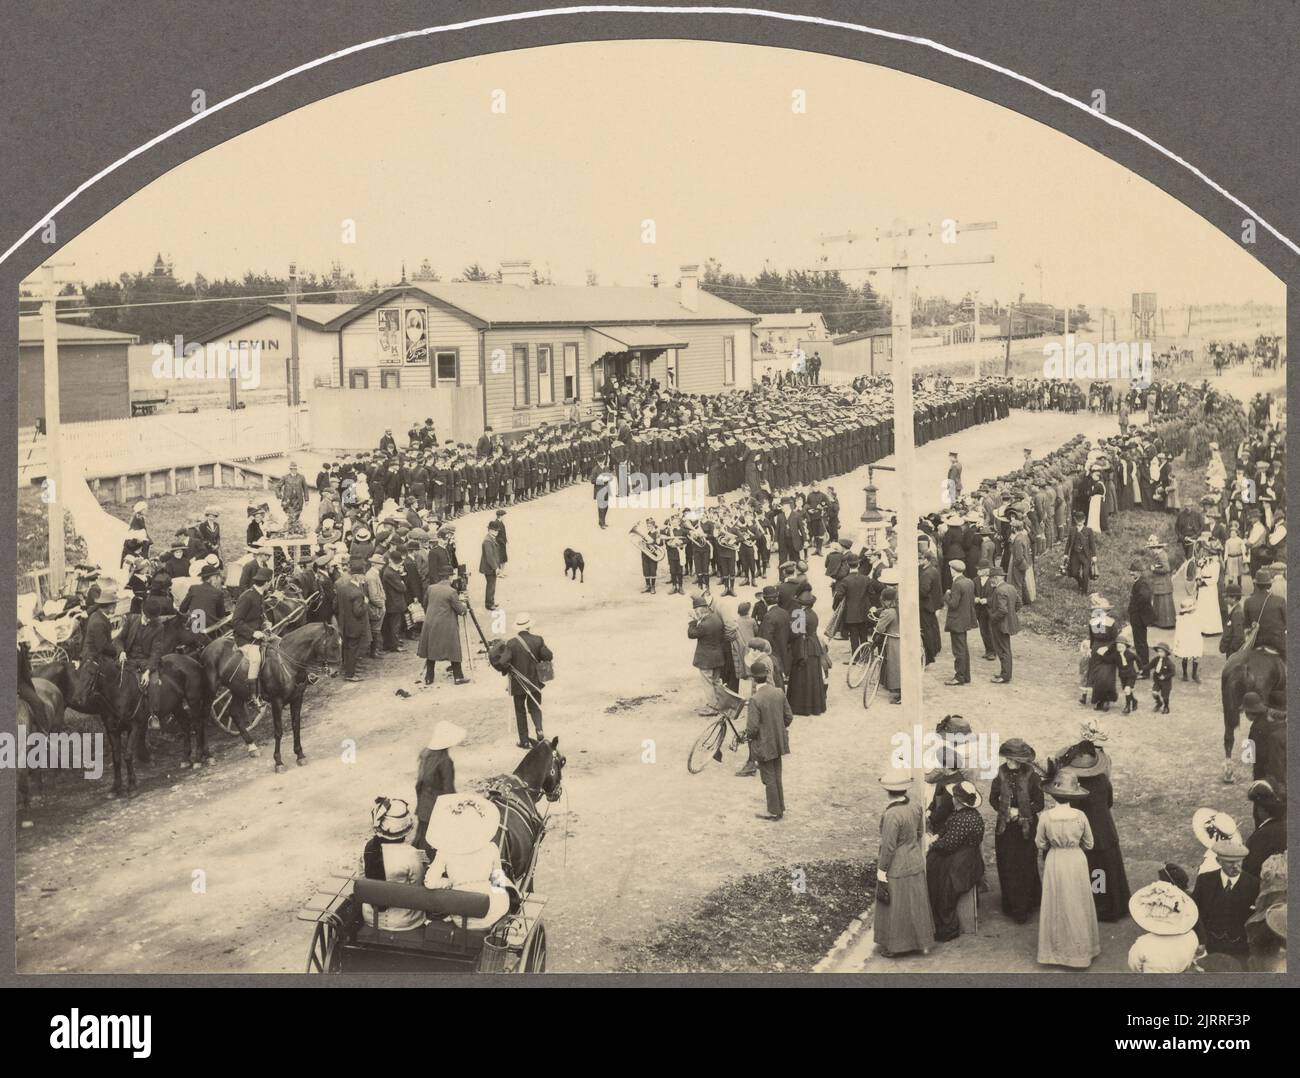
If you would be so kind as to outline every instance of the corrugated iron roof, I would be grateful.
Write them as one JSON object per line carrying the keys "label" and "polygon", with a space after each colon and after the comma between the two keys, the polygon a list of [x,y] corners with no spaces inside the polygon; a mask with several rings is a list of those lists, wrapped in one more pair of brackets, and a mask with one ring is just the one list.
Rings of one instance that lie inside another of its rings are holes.
{"label": "corrugated iron roof", "polygon": [[[130,344],[138,343],[138,335],[62,321],[58,323],[58,340],[76,343],[107,343]],[[40,315],[19,316],[19,344],[42,343],[44,335],[43,321]]]}
{"label": "corrugated iron roof", "polygon": [[698,309],[692,312],[681,305],[679,289],[671,287],[575,286],[538,285],[526,288],[508,284],[421,282],[421,288],[447,303],[492,324],[554,324],[649,323],[707,321],[754,321],[758,316],[738,306],[702,290],[698,292]]}

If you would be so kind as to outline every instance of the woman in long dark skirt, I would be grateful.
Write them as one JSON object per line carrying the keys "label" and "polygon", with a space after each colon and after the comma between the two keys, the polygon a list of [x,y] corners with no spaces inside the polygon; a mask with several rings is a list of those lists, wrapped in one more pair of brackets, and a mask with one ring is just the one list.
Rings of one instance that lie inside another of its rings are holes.
{"label": "woman in long dark skirt", "polygon": [[1111,811],[1114,797],[1110,776],[1111,760],[1099,743],[1107,738],[1093,721],[1081,727],[1081,740],[1057,754],[1056,763],[1063,769],[1069,768],[1090,796],[1075,805],[1087,816],[1094,839],[1094,847],[1086,852],[1098,921],[1112,922],[1127,918],[1130,893],[1117,831]]}
{"label": "woman in long dark skirt", "polygon": [[985,825],[978,809],[982,799],[975,787],[969,782],[959,782],[951,789],[955,809],[944,823],[940,834],[928,848],[926,866],[926,878],[935,928],[935,940],[941,942],[957,938],[962,929],[957,907],[963,895],[983,882],[985,871],[981,848]]}
{"label": "woman in long dark skirt", "polygon": [[1099,594],[1091,597],[1092,607],[1089,620],[1089,637],[1091,657],[1088,679],[1093,707],[1098,710],[1108,710],[1110,704],[1118,699],[1117,680],[1117,667],[1119,655],[1117,641],[1119,627],[1117,621],[1110,613],[1110,603]]}
{"label": "woman in long dark skirt", "polygon": [[823,665],[824,652],[818,633],[818,616],[813,609],[815,598],[810,589],[800,594],[792,615],[791,645],[792,663],[787,693],[793,713],[797,715],[815,715],[826,711],[826,689]]}
{"label": "woman in long dark skirt", "polygon": [[1024,924],[1041,902],[1041,883],[1038,871],[1035,840],[1038,817],[1044,806],[1044,795],[1033,748],[1018,737],[1002,743],[999,750],[1003,762],[991,784],[989,804],[998,812],[995,827],[995,852],[1003,912],[1019,923]]}

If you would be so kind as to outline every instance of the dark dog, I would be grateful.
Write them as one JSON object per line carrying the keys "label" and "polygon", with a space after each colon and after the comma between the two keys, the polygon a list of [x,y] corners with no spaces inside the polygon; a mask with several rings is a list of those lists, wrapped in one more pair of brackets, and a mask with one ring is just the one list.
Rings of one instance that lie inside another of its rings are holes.
{"label": "dark dog", "polygon": [[583,555],[579,552],[566,548],[564,552],[564,562],[566,575],[573,579],[585,582],[584,576],[585,566]]}

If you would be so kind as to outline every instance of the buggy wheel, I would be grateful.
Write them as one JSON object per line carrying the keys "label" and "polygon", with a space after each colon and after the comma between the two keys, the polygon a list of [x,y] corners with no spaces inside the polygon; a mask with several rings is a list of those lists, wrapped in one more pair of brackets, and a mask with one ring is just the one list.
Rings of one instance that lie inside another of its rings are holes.
{"label": "buggy wheel", "polygon": [[871,656],[866,668],[866,674],[863,686],[863,706],[865,710],[870,707],[878,691],[883,665],[883,655],[876,653]]}
{"label": "buggy wheel", "polygon": [[846,676],[848,688],[856,688],[862,684],[867,674],[872,654],[870,642],[863,641],[852,654]]}
{"label": "buggy wheel", "polygon": [[697,774],[704,770],[711,758],[720,750],[725,736],[726,720],[720,717],[710,723],[694,743],[688,756],[687,766],[690,773]]}
{"label": "buggy wheel", "polygon": [[[231,695],[229,690],[223,690],[214,698],[210,710],[214,722],[229,734],[238,735],[238,727],[230,714],[231,706]],[[256,728],[268,706],[265,705],[252,714],[246,725],[247,730],[251,731]]]}
{"label": "buggy wheel", "polygon": [[316,973],[338,973],[341,967],[341,953],[339,947],[339,934],[336,922],[330,916],[316,923],[310,947],[306,970],[307,974]]}
{"label": "buggy wheel", "polygon": [[546,930],[544,922],[538,920],[525,943],[518,968],[520,973],[544,973],[546,968],[547,951]]}
{"label": "buggy wheel", "polygon": [[62,646],[56,645],[47,645],[32,651],[29,656],[31,668],[34,670],[42,666],[58,662],[64,662],[68,660],[68,654]]}

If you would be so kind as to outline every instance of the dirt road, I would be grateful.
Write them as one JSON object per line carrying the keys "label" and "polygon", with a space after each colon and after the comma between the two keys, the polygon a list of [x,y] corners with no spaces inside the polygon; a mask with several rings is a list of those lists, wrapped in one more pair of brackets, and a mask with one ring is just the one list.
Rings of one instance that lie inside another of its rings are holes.
{"label": "dirt road", "polygon": [[[786,771],[789,817],[777,826],[754,819],[763,802],[758,780],[733,777],[734,762],[691,777],[683,762],[704,721],[695,714],[701,696],[686,635],[689,598],[639,594],[639,562],[626,530],[642,513],[611,511],[608,531],[598,531],[589,487],[579,486],[509,510],[510,564],[498,590],[505,617],[494,627],[481,611],[482,582],[475,576],[471,593],[487,633],[502,632],[526,609],[556,654],[557,679],[546,691],[546,725],[568,757],[565,788],[539,868],[538,889],[549,897],[550,969],[600,972],[617,966],[622,945],[642,939],[658,919],[684,914],[707,891],[734,874],[828,857],[867,856],[876,845],[877,771],[899,719],[882,703],[865,713],[834,668],[827,715],[796,719]],[[263,756],[247,760],[234,740],[215,730],[219,763],[197,774],[178,770],[176,746],[160,742],[139,796],[128,802],[105,801],[107,785],[55,775],[18,841],[17,942],[19,969],[25,972],[297,972],[303,968],[309,932],[292,914],[331,873],[354,865],[367,834],[368,806],[377,794],[411,797],[415,758],[437,718],[453,717],[471,732],[455,755],[460,781],[511,770],[519,758],[504,681],[480,659],[471,685],[415,691],[418,662],[412,651],[371,664],[364,684],[333,682],[309,690],[304,735],[310,765],[274,775],[260,726]],[[950,448],[959,449],[968,486],[1019,461],[1026,446],[1041,454],[1077,432],[1113,431],[1114,417],[1015,413],[1011,422],[988,424],[920,449],[922,505],[936,503]],[[848,522],[861,512],[864,470],[834,480]],[[473,568],[487,513],[458,521],[459,550]],[[561,551],[567,546],[585,553],[586,584],[563,577]],[[967,712],[1006,706],[988,687],[960,701]],[[1060,742],[1072,735],[1076,717],[1056,695]],[[823,617],[830,608],[819,560],[811,568]],[[882,505],[892,505],[894,475],[878,475]],[[1053,722],[1046,700],[1037,721]],[[1186,730],[1182,716],[1161,726]]]}

